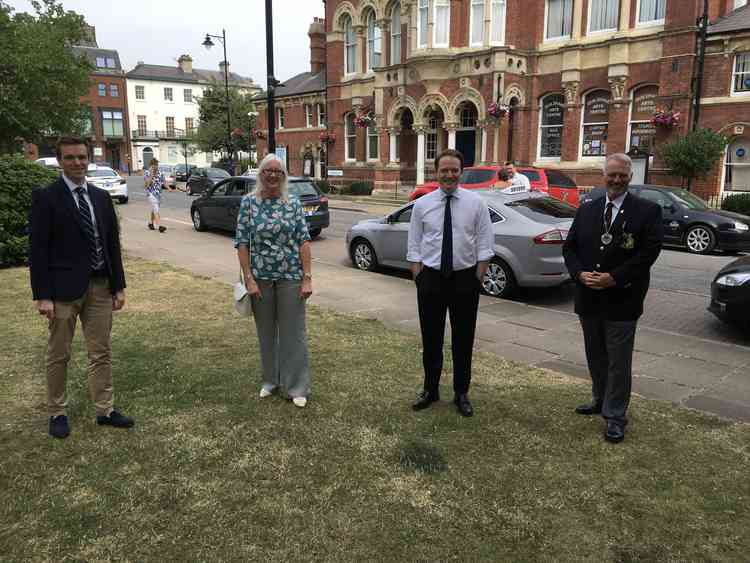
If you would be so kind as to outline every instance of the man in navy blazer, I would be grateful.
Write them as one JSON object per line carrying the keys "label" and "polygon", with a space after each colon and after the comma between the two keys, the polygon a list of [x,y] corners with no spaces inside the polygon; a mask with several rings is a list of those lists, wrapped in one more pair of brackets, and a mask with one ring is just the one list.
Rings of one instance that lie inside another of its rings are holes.
{"label": "man in navy blazer", "polygon": [[575,311],[579,316],[583,331],[587,361],[592,381],[592,403],[576,407],[576,413],[584,415],[601,414],[607,422],[605,439],[612,443],[622,442],[627,421],[626,414],[630,398],[632,355],[637,321],[643,312],[643,303],[649,287],[651,267],[660,253],[662,242],[662,210],[657,204],[627,193],[632,176],[632,163],[627,155],[620,153],[607,156],[604,171],[607,190],[606,196],[581,204],[562,250],[566,265],[575,284]]}
{"label": "man in navy blazer", "polygon": [[86,182],[89,146],[85,139],[64,136],[57,143],[57,158],[62,168],[61,177],[50,185],[33,191],[30,218],[30,272],[32,291],[38,312],[48,319],[49,335],[46,362],[47,402],[49,418],[49,435],[62,439],[69,435],[66,388],[67,369],[77,318],[81,320],[89,358],[88,376],[90,393],[96,407],[97,424],[123,428],[133,427],[134,421],[114,409],[111,364],[111,331],[113,311],[120,310],[125,304],[125,279],[120,247],[118,220],[110,197],[107,192]]}

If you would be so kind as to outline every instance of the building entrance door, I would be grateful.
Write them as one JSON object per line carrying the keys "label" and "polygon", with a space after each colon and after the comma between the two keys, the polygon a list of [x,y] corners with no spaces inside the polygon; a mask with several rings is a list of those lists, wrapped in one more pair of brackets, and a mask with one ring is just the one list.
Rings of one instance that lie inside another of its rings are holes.
{"label": "building entrance door", "polygon": [[151,161],[154,157],[153,149],[150,147],[145,147],[143,150],[143,158],[142,169],[144,170],[148,169]]}
{"label": "building entrance door", "polygon": [[456,149],[463,155],[464,163],[464,167],[473,166],[475,161],[476,141],[476,132],[473,130],[458,130],[456,133]]}
{"label": "building entrance door", "polygon": [[111,145],[107,147],[108,151],[108,162],[110,166],[113,170],[119,170],[120,168],[121,159],[120,150],[119,146]]}

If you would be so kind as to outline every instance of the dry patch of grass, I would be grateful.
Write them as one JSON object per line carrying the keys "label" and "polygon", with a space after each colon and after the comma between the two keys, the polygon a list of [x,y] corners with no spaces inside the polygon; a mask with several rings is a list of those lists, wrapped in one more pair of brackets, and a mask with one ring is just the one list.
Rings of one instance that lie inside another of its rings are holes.
{"label": "dry patch of grass", "polygon": [[0,491],[0,555],[7,560],[242,560],[265,561],[455,560],[582,561],[743,560],[750,549],[747,466],[750,456],[748,427],[636,398],[626,441],[615,447],[602,442],[602,421],[571,415],[571,407],[587,395],[587,386],[570,378],[478,354],[472,390],[477,416],[462,420],[446,401],[419,414],[408,408],[421,382],[420,341],[371,321],[312,308],[308,317],[314,393],[307,409],[301,411],[279,397],[258,400],[260,362],[253,324],[230,313],[228,286],[159,264],[130,259],[128,306],[116,316],[113,335],[116,404],[138,421],[129,433],[95,426],[85,378],[86,355],[78,335],[69,372],[71,438],[60,442],[47,437],[44,407],[45,324],[32,310],[26,270],[0,271],[0,366]]}

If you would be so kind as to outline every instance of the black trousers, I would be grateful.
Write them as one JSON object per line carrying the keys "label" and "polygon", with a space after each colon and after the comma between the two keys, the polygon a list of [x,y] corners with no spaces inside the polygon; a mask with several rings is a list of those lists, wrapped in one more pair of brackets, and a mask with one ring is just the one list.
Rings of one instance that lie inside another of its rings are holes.
{"label": "black trousers", "polygon": [[437,394],[443,365],[443,349],[446,315],[449,311],[452,337],[453,385],[455,395],[468,393],[471,378],[471,365],[480,289],[480,284],[476,276],[476,267],[454,272],[450,278],[443,277],[439,271],[431,268],[424,267],[416,279],[419,315],[423,346],[423,363],[425,375],[424,390]]}
{"label": "black trousers", "polygon": [[592,401],[602,407],[602,416],[606,419],[611,419],[623,424],[627,423],[626,414],[631,394],[632,376],[632,358],[637,321],[612,321],[599,316],[579,316],[583,330],[586,356],[592,383]]}

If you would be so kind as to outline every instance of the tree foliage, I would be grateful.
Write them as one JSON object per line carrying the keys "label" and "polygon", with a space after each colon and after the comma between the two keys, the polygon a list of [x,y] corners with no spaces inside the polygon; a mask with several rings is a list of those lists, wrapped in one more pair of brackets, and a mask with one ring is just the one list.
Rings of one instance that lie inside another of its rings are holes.
{"label": "tree foliage", "polygon": [[248,152],[254,143],[252,135],[250,118],[247,114],[255,109],[250,94],[243,94],[235,88],[230,87],[229,93],[231,120],[231,145],[228,136],[226,91],[224,85],[217,83],[204,91],[203,97],[198,99],[199,111],[199,126],[192,140],[196,143],[201,150],[208,152],[213,151],[231,153],[233,149]]}
{"label": "tree foliage", "polygon": [[724,136],[707,129],[699,129],[662,146],[660,153],[668,167],[676,174],[689,181],[695,178],[705,178],[722,155],[729,141]]}
{"label": "tree foliage", "polygon": [[0,0],[0,154],[18,149],[20,139],[37,142],[46,136],[62,133],[83,133],[87,122],[86,110],[78,99],[88,91],[91,66],[85,59],[74,54],[70,47],[81,42],[85,35],[85,22],[83,16],[66,10],[54,0],[31,1],[35,14],[15,13],[12,8]]}

